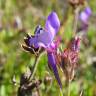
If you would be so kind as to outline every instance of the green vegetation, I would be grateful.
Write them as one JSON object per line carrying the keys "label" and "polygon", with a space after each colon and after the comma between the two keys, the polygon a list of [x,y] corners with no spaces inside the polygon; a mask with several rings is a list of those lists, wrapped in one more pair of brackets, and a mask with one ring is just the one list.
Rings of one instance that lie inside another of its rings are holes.
{"label": "green vegetation", "polygon": [[[21,74],[26,71],[26,68],[33,65],[35,59],[33,55],[29,53],[25,52],[21,46],[22,43],[24,43],[23,39],[26,33],[34,34],[35,27],[40,23],[43,27],[46,18],[51,11],[55,10],[57,13],[60,19],[61,23],[61,27],[59,33],[59,34],[64,40],[66,42],[69,40],[72,34],[73,18],[72,8],[68,4],[67,0],[0,0],[0,96],[16,96],[17,94],[18,87],[19,85],[18,84],[14,85],[12,82],[12,80],[15,75],[16,79],[16,80],[19,84]],[[96,96],[96,0],[89,0],[89,4],[92,10],[93,15],[92,15],[88,29],[88,35],[84,44],[81,45],[81,49],[80,58],[78,66],[79,66],[77,70],[76,71],[76,75],[70,86],[71,94],[71,96],[79,96],[80,92],[81,91],[82,91],[84,95],[82,96]],[[38,66],[36,71],[35,78],[44,81],[46,77],[52,78],[52,80],[47,82],[48,83],[42,83],[39,87],[39,89],[40,96],[60,96],[60,92],[59,87],[55,79],[53,74],[48,67],[46,55],[45,53],[40,59]],[[66,96],[66,92],[67,88],[64,80],[65,80],[64,74],[60,73],[60,77],[62,81],[63,85],[63,90],[64,96]],[[62,44],[63,49],[64,48],[66,44]],[[35,94],[37,90],[32,90],[34,91],[33,93]],[[32,95],[35,96],[39,96],[39,95]]]}

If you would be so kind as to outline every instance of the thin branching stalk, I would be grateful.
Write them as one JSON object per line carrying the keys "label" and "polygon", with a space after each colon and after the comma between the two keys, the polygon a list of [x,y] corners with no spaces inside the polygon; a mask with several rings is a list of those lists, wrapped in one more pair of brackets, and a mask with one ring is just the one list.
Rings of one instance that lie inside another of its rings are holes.
{"label": "thin branching stalk", "polygon": [[74,37],[75,35],[77,30],[77,26],[78,22],[79,14],[80,7],[77,7],[74,11],[74,23],[73,27]]}

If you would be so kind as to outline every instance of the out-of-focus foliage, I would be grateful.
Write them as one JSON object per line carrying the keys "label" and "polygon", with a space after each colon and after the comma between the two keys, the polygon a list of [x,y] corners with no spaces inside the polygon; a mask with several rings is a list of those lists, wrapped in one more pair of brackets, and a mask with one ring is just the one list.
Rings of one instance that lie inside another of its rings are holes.
{"label": "out-of-focus foliage", "polygon": [[[34,30],[36,26],[36,25],[40,24],[44,26],[45,19],[52,10],[56,11],[59,16],[61,23],[61,28],[59,34],[66,42],[68,41],[72,34],[73,15],[72,10],[67,1],[68,0],[0,0],[0,96],[16,96],[18,87],[18,83],[15,87],[12,83],[12,79],[15,74],[17,82],[19,82],[20,77],[21,73],[26,71],[26,67],[31,66],[33,66],[32,65],[34,61],[34,56],[31,54],[27,53],[22,49],[20,45],[23,41],[26,32],[27,33],[34,34]],[[96,96],[96,0],[88,0],[90,6],[92,10],[93,15],[91,19],[90,24],[88,31],[88,42],[86,46],[82,43],[81,49],[79,65],[80,66],[77,70],[76,77],[72,83],[71,86],[71,96],[79,96],[78,94],[80,90],[81,87],[85,96]],[[59,88],[52,73],[51,72],[48,67],[47,62],[46,54],[44,54],[40,59],[36,73],[35,78],[43,80],[48,76],[52,76],[52,81],[47,84],[42,83],[40,86],[40,96],[59,96],[59,92],[60,92]],[[61,79],[63,83],[63,91],[65,95],[66,93],[66,86],[64,80],[65,79],[63,74],[60,74]],[[66,46],[63,43],[62,47]]]}

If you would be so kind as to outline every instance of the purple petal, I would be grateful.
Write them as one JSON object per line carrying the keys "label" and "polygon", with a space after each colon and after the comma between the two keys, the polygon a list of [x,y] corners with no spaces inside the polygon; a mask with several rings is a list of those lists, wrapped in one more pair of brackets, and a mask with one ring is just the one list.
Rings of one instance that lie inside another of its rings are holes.
{"label": "purple petal", "polygon": [[29,40],[29,46],[33,46],[32,45],[36,48],[40,47],[39,46],[37,42],[37,40],[38,40],[36,36],[35,37],[31,37]]}
{"label": "purple petal", "polygon": [[84,12],[83,11],[80,15],[80,18],[82,22],[87,23],[88,21],[89,16]]}
{"label": "purple petal", "polygon": [[42,44],[41,43],[45,45],[45,46],[49,46],[52,42],[54,38],[54,37],[49,31],[47,32],[46,30],[42,30],[42,33],[38,35],[37,40],[38,38],[38,44]]}
{"label": "purple petal", "polygon": [[86,7],[84,11],[86,12],[87,15],[88,13],[89,17],[92,13],[91,9],[89,8],[91,7]]}
{"label": "purple petal", "polygon": [[49,52],[47,52],[48,58],[48,63],[49,65],[52,69],[54,73],[56,79],[60,87],[61,89],[62,87],[62,85],[58,72],[56,65],[55,57],[53,53]]}
{"label": "purple petal", "polygon": [[92,12],[91,11],[90,7],[86,7],[84,11],[80,13],[80,20],[85,23],[87,24],[88,22],[88,20]]}
{"label": "purple petal", "polygon": [[46,21],[45,28],[46,30],[50,32],[51,35],[53,35],[53,38],[54,36],[58,31],[60,26],[60,22],[58,17],[56,13],[54,12],[52,12],[48,17]]}

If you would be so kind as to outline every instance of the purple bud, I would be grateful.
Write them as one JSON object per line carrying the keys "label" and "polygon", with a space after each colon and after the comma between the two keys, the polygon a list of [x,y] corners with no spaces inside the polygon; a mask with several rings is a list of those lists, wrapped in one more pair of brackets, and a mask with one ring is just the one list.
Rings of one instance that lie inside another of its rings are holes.
{"label": "purple bud", "polygon": [[80,13],[80,19],[83,23],[87,24],[90,16],[91,16],[92,13],[90,7],[86,7],[83,12]]}
{"label": "purple bud", "polygon": [[71,46],[72,44],[71,48],[72,50],[78,52],[80,48],[80,41],[81,41],[79,37],[77,37],[73,38],[74,39],[70,42],[72,43]]}

